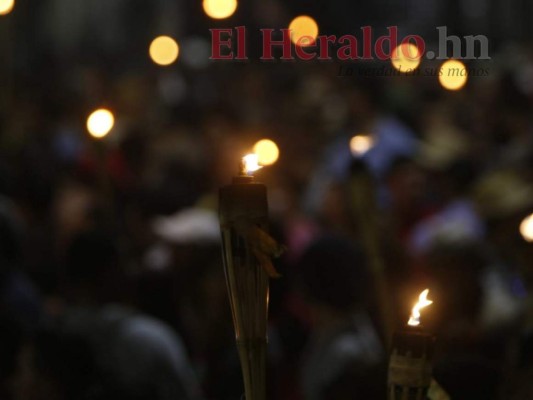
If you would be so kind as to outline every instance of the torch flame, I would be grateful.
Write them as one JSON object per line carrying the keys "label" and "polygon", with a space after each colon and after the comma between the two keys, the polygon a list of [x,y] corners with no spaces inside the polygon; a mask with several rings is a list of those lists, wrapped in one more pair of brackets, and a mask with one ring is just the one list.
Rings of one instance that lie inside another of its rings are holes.
{"label": "torch flame", "polygon": [[263,167],[258,164],[258,155],[253,153],[252,153],[243,157],[242,162],[242,169],[241,173],[244,175],[250,175],[251,173],[256,171],[262,168]]}
{"label": "torch flame", "polygon": [[421,309],[430,305],[434,302],[433,301],[426,299],[430,289],[424,289],[419,296],[419,300],[415,305],[412,310],[410,318],[407,324],[411,326],[416,326],[420,325],[420,318],[421,314],[420,311]]}

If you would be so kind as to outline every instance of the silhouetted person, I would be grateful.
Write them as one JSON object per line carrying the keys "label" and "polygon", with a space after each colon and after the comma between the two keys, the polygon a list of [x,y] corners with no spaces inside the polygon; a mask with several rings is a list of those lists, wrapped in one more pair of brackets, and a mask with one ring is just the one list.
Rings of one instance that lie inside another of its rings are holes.
{"label": "silhouetted person", "polygon": [[302,391],[306,400],[377,399],[383,398],[386,385],[383,366],[385,354],[374,327],[364,308],[366,287],[369,283],[364,255],[348,241],[333,237],[324,237],[312,244],[304,254],[299,264],[300,283],[304,294],[309,305],[314,328],[303,358],[301,377]]}
{"label": "silhouetted person", "polygon": [[185,350],[179,337],[165,324],[114,302],[121,287],[124,283],[119,265],[119,257],[113,239],[98,231],[88,231],[80,234],[74,238],[67,251],[66,272],[68,283],[67,293],[70,305],[62,319],[62,323],[67,331],[79,334],[87,339],[94,353],[97,366],[107,378],[112,380],[113,384],[125,399],[177,400],[196,399],[200,393]]}
{"label": "silhouetted person", "polygon": [[65,334],[59,328],[39,330],[23,347],[18,356],[17,370],[12,381],[13,400],[72,400],[76,399],[109,400],[121,394],[115,392],[107,386],[106,379],[97,368],[92,350],[86,339],[78,335]]}

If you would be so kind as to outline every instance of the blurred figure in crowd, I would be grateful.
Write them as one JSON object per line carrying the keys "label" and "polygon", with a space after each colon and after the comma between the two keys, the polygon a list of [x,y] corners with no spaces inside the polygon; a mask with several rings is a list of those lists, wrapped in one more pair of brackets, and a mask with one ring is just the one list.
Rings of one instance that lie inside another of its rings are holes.
{"label": "blurred figure in crowd", "polygon": [[528,251],[529,246],[520,233],[520,224],[525,216],[533,211],[533,187],[530,182],[523,178],[519,172],[514,170],[504,169],[489,172],[476,183],[473,189],[473,197],[477,209],[485,225],[487,245],[490,250],[490,264],[486,270],[483,279],[483,285],[486,293],[483,314],[483,321],[486,326],[497,327],[507,326],[514,323],[520,316],[524,309],[523,301],[526,295],[526,290],[524,278],[530,262]]}
{"label": "blurred figure in crowd", "polygon": [[30,333],[37,327],[41,317],[41,303],[40,298],[33,284],[28,278],[21,267],[22,259],[22,251],[23,226],[17,217],[14,205],[6,198],[0,196],[0,360],[0,398],[9,400],[10,392],[9,387],[15,370],[17,354],[22,344],[22,338]]}
{"label": "blurred figure in crowd", "polygon": [[221,256],[220,229],[217,213],[211,209],[200,205],[183,209],[170,216],[160,216],[153,219],[151,226],[157,240],[145,255],[146,269],[139,281],[139,298],[143,310],[151,315],[155,315],[175,327],[181,333],[195,365],[200,372],[200,377],[206,397],[221,400],[232,400],[241,396],[243,389],[238,354],[235,347],[235,339]]}
{"label": "blurred figure in crowd", "polygon": [[483,324],[482,315],[484,303],[483,275],[487,268],[487,256],[482,246],[474,241],[451,238],[442,238],[430,248],[427,256],[430,292],[433,300],[432,310],[423,317],[426,328],[438,333],[438,350],[434,365],[434,377],[449,395],[451,399],[487,400],[496,398],[502,379],[503,366],[505,361],[505,345],[509,333],[490,331]]}
{"label": "blurred figure in crowd", "polygon": [[365,288],[369,282],[365,258],[359,250],[344,239],[333,237],[323,237],[314,242],[303,255],[299,263],[300,284],[304,297],[308,303],[313,326],[310,338],[302,360],[301,381],[303,395],[306,400],[347,399],[383,399],[385,387],[383,363],[385,354],[374,327],[364,308],[367,294]]}
{"label": "blurred figure in crowd", "polygon": [[199,390],[185,350],[180,340],[172,330],[163,323],[119,304],[121,293],[126,283],[120,269],[120,261],[117,248],[112,238],[97,230],[89,230],[81,233],[74,237],[67,250],[65,275],[67,280],[66,293],[67,307],[59,322],[65,331],[86,340],[93,355],[99,372],[110,381],[115,389],[123,398],[140,399],[196,399],[199,395]]}
{"label": "blurred figure in crowd", "polygon": [[10,200],[0,196],[0,316],[11,320],[27,331],[35,328],[39,322],[40,314],[40,299],[33,285],[21,268],[22,258],[22,250],[23,226],[16,213],[16,209]]}
{"label": "blurred figure in crowd", "polygon": [[427,172],[427,180],[429,188],[425,188],[426,195],[432,206],[436,208],[435,213],[416,224],[409,239],[409,249],[414,256],[418,256],[429,249],[435,240],[442,236],[461,238],[473,240],[480,240],[484,234],[484,228],[480,217],[469,195],[470,188],[477,176],[478,171],[470,156],[471,147],[465,133],[459,130],[447,121],[442,121],[443,117],[451,120],[445,112],[443,116],[438,115],[426,134],[417,157],[417,161]]}
{"label": "blurred figure in crowd", "polygon": [[113,391],[110,386],[106,386],[106,377],[101,376],[96,366],[93,352],[85,339],[79,336],[66,334],[58,329],[46,330],[42,329],[34,337],[23,346],[18,358],[18,365],[12,382],[13,400],[61,400],[82,399],[105,400],[116,398],[120,393]]}
{"label": "blurred figure in crowd", "polygon": [[[381,206],[389,205],[389,194],[383,185],[388,173],[394,166],[395,161],[401,159],[408,159],[414,155],[419,145],[413,131],[404,124],[395,116],[384,111],[380,96],[383,92],[383,87],[377,79],[360,79],[346,91],[345,100],[350,111],[350,119],[346,127],[326,149],[324,153],[322,162],[314,172],[305,199],[307,208],[323,219],[326,226],[336,224],[343,218],[338,215],[343,206],[337,202],[338,187],[345,179],[351,163],[354,158],[360,158],[367,166],[372,175],[376,177],[378,184],[378,195]],[[350,140],[354,135],[366,135],[370,140],[370,146],[362,152],[351,150]],[[331,218],[331,213],[338,218]]]}
{"label": "blurred figure in crowd", "polygon": [[391,163],[390,167],[387,172],[385,180],[389,202],[388,207],[389,216],[387,221],[390,227],[395,234],[395,238],[401,242],[403,246],[407,245],[410,237],[417,224],[423,219],[431,215],[434,211],[430,204],[428,204],[426,197],[426,193],[424,189],[428,181],[427,173],[414,159],[405,157],[397,157]]}

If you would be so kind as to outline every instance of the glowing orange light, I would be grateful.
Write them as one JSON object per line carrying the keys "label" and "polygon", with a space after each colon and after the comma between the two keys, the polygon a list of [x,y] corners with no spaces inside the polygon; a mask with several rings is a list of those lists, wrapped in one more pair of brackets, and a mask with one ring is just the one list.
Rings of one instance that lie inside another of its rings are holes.
{"label": "glowing orange light", "polygon": [[418,48],[415,44],[411,43],[402,43],[396,47],[393,51],[391,55],[391,63],[395,69],[402,72],[411,71],[415,70],[420,64],[421,60],[421,56],[420,52]]}
{"label": "glowing orange light", "polygon": [[433,301],[426,299],[430,289],[424,289],[419,296],[419,300],[415,305],[412,310],[410,318],[407,324],[411,326],[416,326],[420,325],[420,319],[421,315],[420,311],[421,309],[430,305],[434,302]]}
{"label": "glowing orange light", "polygon": [[522,236],[527,242],[533,242],[533,214],[530,215],[524,218],[520,225],[519,229]]}
{"label": "glowing orange light", "polygon": [[0,0],[0,15],[6,15],[10,13],[13,9],[15,4],[15,0]]}
{"label": "glowing orange light", "polygon": [[445,89],[454,91],[459,90],[467,83],[468,77],[468,71],[464,64],[460,61],[456,60],[448,60],[443,63],[440,68],[439,73],[439,79],[440,83]]}
{"label": "glowing orange light", "polygon": [[363,134],[359,134],[352,137],[350,141],[350,148],[352,155],[357,156],[362,156],[371,149],[374,145],[374,138],[370,135]]}
{"label": "glowing orange light", "polygon": [[279,149],[275,142],[269,139],[262,139],[257,142],[253,147],[253,151],[258,157],[258,163],[264,166],[274,164],[278,160],[279,156]]}
{"label": "glowing orange light", "polygon": [[168,36],[159,36],[151,42],[149,50],[149,54],[154,63],[164,66],[169,65],[173,63],[177,60],[179,53],[179,47],[176,41],[172,38]]}
{"label": "glowing orange light", "polygon": [[312,17],[303,15],[305,16],[299,16],[293,19],[290,24],[289,29],[291,32],[291,40],[293,43],[302,47],[312,45],[314,44],[319,32],[318,24],[316,22]]}
{"label": "glowing orange light", "polygon": [[98,109],[91,113],[88,118],[86,123],[87,129],[91,136],[95,138],[103,138],[110,132],[114,125],[114,116],[109,110],[105,109]]}
{"label": "glowing orange light", "polygon": [[237,0],[203,0],[203,6],[204,12],[210,17],[214,19],[224,19],[229,17],[234,14],[236,10],[238,5]]}
{"label": "glowing orange light", "polygon": [[258,158],[257,154],[251,154],[244,156],[242,160],[243,170],[242,172],[245,174],[250,174],[262,168],[262,166],[260,166],[258,162]]}

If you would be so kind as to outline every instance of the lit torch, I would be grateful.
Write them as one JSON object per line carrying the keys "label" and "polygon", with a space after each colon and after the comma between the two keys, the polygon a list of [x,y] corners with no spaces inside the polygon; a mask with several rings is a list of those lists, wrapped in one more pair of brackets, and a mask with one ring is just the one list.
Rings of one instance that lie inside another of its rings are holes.
{"label": "lit torch", "polygon": [[429,291],[427,288],[419,296],[418,302],[413,307],[406,329],[402,331],[393,333],[392,350],[389,364],[388,383],[388,400],[425,400],[431,383],[432,371],[431,359],[432,359],[435,337],[424,331],[420,323],[421,309],[430,305],[433,302],[427,298]]}
{"label": "lit torch", "polygon": [[270,258],[280,256],[284,248],[268,235],[268,210],[266,186],[255,181],[251,173],[261,168],[256,154],[249,154],[242,159],[239,168],[239,175],[234,178],[231,184],[220,189],[219,198],[219,214],[222,238],[224,266],[237,343],[244,380],[246,400],[266,400],[266,358],[269,278],[278,276]]}

